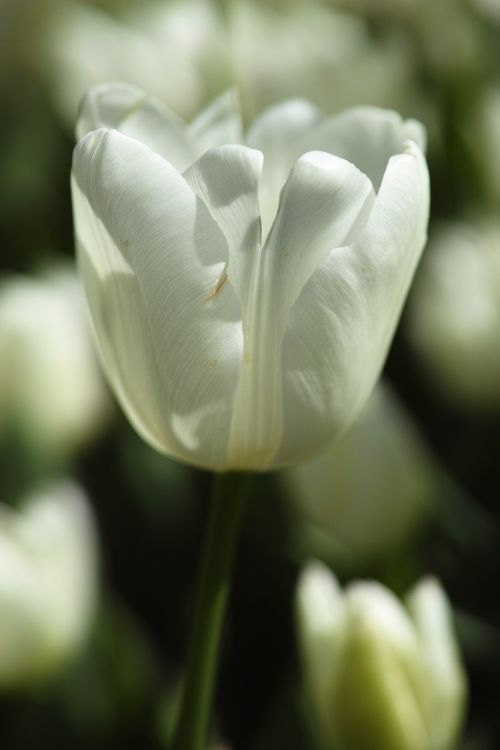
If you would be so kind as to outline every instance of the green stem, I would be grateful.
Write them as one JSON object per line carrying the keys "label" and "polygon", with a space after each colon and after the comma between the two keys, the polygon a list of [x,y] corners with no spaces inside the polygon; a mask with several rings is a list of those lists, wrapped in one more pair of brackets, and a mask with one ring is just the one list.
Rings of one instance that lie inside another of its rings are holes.
{"label": "green stem", "polygon": [[210,515],[206,532],[193,621],[188,650],[187,668],[179,715],[173,739],[172,750],[207,750],[207,741],[224,616],[230,584],[232,566],[238,533],[248,493],[250,475],[230,473],[215,476]]}

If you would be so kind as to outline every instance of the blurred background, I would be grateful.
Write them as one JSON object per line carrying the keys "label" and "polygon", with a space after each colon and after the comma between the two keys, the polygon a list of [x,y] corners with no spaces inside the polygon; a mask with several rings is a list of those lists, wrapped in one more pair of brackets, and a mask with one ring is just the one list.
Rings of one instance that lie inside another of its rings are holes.
{"label": "blurred background", "polygon": [[322,747],[304,690],[293,615],[297,575],[309,559],[323,560],[343,583],[360,578],[376,579],[401,595],[429,572],[439,578],[450,599],[470,687],[462,750],[493,750],[500,747],[500,340],[500,8],[499,0],[231,0],[100,0],[0,0],[0,569],[0,744],[3,750],[33,750],[40,747],[104,750],[164,748],[175,706],[211,477],[155,454],[133,432],[107,390],[94,357],[88,319],[74,264],[69,178],[77,104],[88,86],[110,80],[126,80],[158,95],[186,121],[226,87],[238,86],[246,124],[267,105],[288,97],[307,97],[331,114],[358,103],[385,106],[426,124],[433,204],[429,241],[379,386],[362,417],[340,443],[311,464],[255,480],[238,554],[217,696],[217,734],[235,750],[318,750]]}

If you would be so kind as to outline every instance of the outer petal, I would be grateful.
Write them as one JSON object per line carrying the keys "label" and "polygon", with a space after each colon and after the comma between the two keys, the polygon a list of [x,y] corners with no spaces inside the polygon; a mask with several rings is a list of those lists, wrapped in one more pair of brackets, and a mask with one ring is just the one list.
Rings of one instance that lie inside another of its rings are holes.
{"label": "outer petal", "polygon": [[79,258],[105,369],[127,414],[138,431],[157,448],[185,460],[215,469],[226,469],[226,453],[233,395],[239,375],[242,348],[239,304],[229,284],[216,295],[212,293],[228,260],[227,241],[205,206],[182,177],[171,165],[142,145],[114,131],[99,130],[84,138],[75,149],[73,176],[75,221]]}
{"label": "outer petal", "polygon": [[266,236],[275,218],[278,207],[280,192],[296,160],[307,151],[318,148],[314,144],[304,149],[304,135],[325,118],[322,112],[311,103],[301,99],[287,101],[269,108],[254,122],[247,135],[247,143],[250,147],[260,150],[264,156],[264,165],[259,197],[260,203],[264,237]]}
{"label": "outer petal", "polygon": [[422,661],[425,674],[426,688],[423,695],[429,724],[432,732],[432,747],[438,750],[453,750],[456,746],[463,719],[467,688],[465,675],[453,630],[452,615],[448,601],[439,583],[433,579],[426,579],[416,586],[410,594],[408,602],[408,607],[413,618],[418,634]]}
{"label": "outer petal", "polygon": [[282,439],[283,421],[283,396],[282,341],[290,310],[302,288],[316,267],[333,248],[343,243],[364,225],[374,198],[370,181],[351,164],[329,154],[314,152],[300,157],[292,171],[283,191],[278,216],[261,253],[253,258],[253,267],[247,266],[246,287],[240,295],[245,343],[244,364],[236,396],[229,450],[230,464],[239,468],[264,468],[271,464]]}
{"label": "outer petal", "polygon": [[274,460],[275,465],[285,465],[311,456],[352,422],[372,389],[387,353],[414,271],[425,242],[429,205],[428,174],[424,158],[417,146],[408,143],[405,153],[391,159],[369,220],[364,230],[352,245],[334,250],[317,269],[304,287],[291,312],[283,346],[284,398],[284,424],[282,445]]}

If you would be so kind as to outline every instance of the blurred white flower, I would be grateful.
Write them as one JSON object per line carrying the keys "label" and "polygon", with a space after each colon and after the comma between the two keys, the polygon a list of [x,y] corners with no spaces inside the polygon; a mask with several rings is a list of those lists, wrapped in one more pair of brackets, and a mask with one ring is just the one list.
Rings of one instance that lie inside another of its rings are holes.
{"label": "blurred white flower", "polygon": [[412,343],[443,393],[465,405],[476,407],[500,406],[500,222],[473,225],[458,223],[439,226],[432,235],[408,306],[407,327]]}
{"label": "blurred white flower", "polygon": [[72,124],[76,116],[78,104],[86,90],[90,87],[109,80],[125,80],[163,97],[177,111],[187,116],[192,115],[206,99],[207,95],[229,84],[229,64],[220,20],[216,5],[206,0],[174,0],[170,2],[144,2],[115,17],[102,8],[84,2],[66,1],[55,5],[53,14],[47,16],[43,56],[57,105],[68,124]]}
{"label": "blurred white flower", "polygon": [[438,3],[419,1],[419,9],[415,16],[415,30],[419,36],[420,46],[420,54],[427,58],[428,62],[432,67],[435,75],[463,75],[465,71],[475,70],[477,63],[483,52],[484,38],[474,17],[465,3],[456,2],[456,0],[442,0]]}
{"label": "blurred white flower", "polygon": [[27,498],[19,512],[0,504],[0,688],[6,689],[48,676],[61,667],[81,646],[89,630],[95,611],[97,587],[96,542],[94,524],[88,503],[81,490],[70,481],[62,481]]}
{"label": "blurred white flower", "polygon": [[[383,37],[388,33],[388,29],[399,22],[399,30],[404,33],[407,46],[417,45],[419,65],[424,61],[432,68],[434,75],[447,75],[475,69],[478,59],[481,55],[484,37],[475,17],[470,11],[469,4],[450,0],[441,0],[437,2],[426,2],[426,0],[330,0],[331,5],[357,12],[366,18],[372,18],[385,25]],[[493,3],[499,0],[472,0],[477,3]],[[401,62],[408,58],[401,54]],[[408,32],[412,43],[408,45]],[[415,89],[415,78],[412,85]]]}
{"label": "blurred white flower", "polygon": [[375,582],[354,582],[342,593],[336,580],[326,567],[312,562],[303,572],[299,580],[297,595],[297,618],[305,675],[320,729],[332,747],[352,750],[454,750],[463,721],[467,689],[466,679],[454,633],[450,608],[445,594],[437,581],[430,578],[422,580],[409,594],[405,607],[388,589]]}
{"label": "blurred white flower", "polygon": [[43,65],[56,106],[67,123],[74,122],[79,100],[88,88],[109,80],[124,80],[162,97],[177,112],[190,118],[208,98],[233,82],[241,91],[246,115],[252,117],[274,101],[293,96],[305,96],[334,112],[359,103],[402,109],[413,107],[415,96],[413,59],[405,39],[394,32],[374,41],[364,19],[325,6],[316,0],[306,3],[289,1],[278,8],[251,0],[233,0],[225,5],[224,13],[216,0],[174,0],[168,3],[148,1],[114,15],[102,8],[75,0],[54,3],[53,13],[46,13],[43,48],[37,58]]}
{"label": "blurred white flower", "polygon": [[348,557],[365,559],[384,554],[389,549],[403,544],[429,507],[432,497],[432,461],[410,417],[387,383],[376,388],[367,405],[353,426],[325,452],[312,461],[292,467],[279,475],[299,515],[298,524],[301,534],[315,533],[330,535]]}
{"label": "blurred white flower", "polygon": [[267,469],[286,465],[318,453],[354,419],[368,397],[381,368],[426,237],[429,202],[427,167],[419,145],[424,139],[421,125],[389,111],[358,107],[330,119],[308,102],[294,99],[267,110],[249,129],[243,146],[233,144],[235,116],[227,96],[187,128],[156,100],[125,86],[111,85],[90,93],[82,107],[79,133],[98,127],[80,139],[74,154],[72,185],[79,261],[107,376],[127,414],[139,433],[158,450],[199,466],[216,469]]}
{"label": "blurred white flower", "polygon": [[415,87],[411,86],[414,69],[407,43],[395,34],[388,34],[374,41],[364,20],[354,15],[329,8],[318,2],[288,2],[277,7],[270,4],[256,3],[251,0],[235,0],[228,5],[228,36],[234,80],[241,91],[245,112],[253,117],[265,107],[284,98],[303,96],[332,111],[336,112],[360,103],[399,109],[414,104],[409,102],[409,94],[415,99]]}
{"label": "blurred white flower", "polygon": [[18,275],[4,276],[0,286],[0,431],[15,425],[39,454],[50,457],[64,457],[93,436],[109,412],[109,398],[93,349],[90,325],[79,280],[73,268],[69,265],[55,268],[44,276],[32,277]]}
{"label": "blurred white flower", "polygon": [[472,6],[479,14],[484,16],[486,19],[491,20],[497,23],[500,23],[500,0],[472,0]]}

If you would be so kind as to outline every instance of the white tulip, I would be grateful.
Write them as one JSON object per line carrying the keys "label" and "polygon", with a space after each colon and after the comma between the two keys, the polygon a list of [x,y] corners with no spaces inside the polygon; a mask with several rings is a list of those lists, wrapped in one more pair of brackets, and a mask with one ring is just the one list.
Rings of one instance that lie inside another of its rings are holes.
{"label": "white tulip", "polygon": [[0,428],[10,427],[13,421],[21,429],[37,452],[53,457],[64,455],[79,447],[95,434],[109,410],[109,399],[92,346],[91,329],[79,280],[72,266],[61,266],[40,277],[14,276],[4,277],[0,287]]}
{"label": "white tulip", "polygon": [[320,730],[332,747],[350,750],[454,750],[463,719],[466,694],[466,680],[453,629],[450,608],[443,590],[435,579],[424,579],[410,593],[407,608],[386,588],[375,582],[355,582],[342,592],[329,570],[319,563],[312,563],[301,574],[297,592],[297,611],[300,643],[306,679]]}
{"label": "white tulip", "polygon": [[378,385],[360,416],[344,435],[316,459],[291,467],[280,474],[280,478],[293,503],[294,509],[298,515],[298,533],[314,538],[317,534],[335,542],[339,550],[349,558],[370,558],[382,555],[388,550],[404,543],[430,506],[433,493],[432,479],[433,463],[410,417],[386,382]]}
{"label": "white tulip", "polygon": [[96,549],[94,524],[88,504],[80,489],[68,481],[64,481],[35,494],[28,498],[19,512],[0,504],[0,688],[9,688],[48,676],[60,667],[81,645],[88,632],[94,614],[96,595]]}
{"label": "white tulip", "polygon": [[427,165],[421,151],[422,127],[414,121],[403,121],[396,113],[361,107],[330,118],[305,101],[289,101],[271,108],[253,123],[242,145],[236,141],[235,112],[227,96],[189,126],[184,126],[158,102],[129,87],[109,85],[91,93],[83,104],[72,174],[74,214],[79,261],[106,373],[132,423],[148,442],[168,455],[211,469],[268,469],[292,463],[317,453],[352,421],[367,398],[381,369],[426,237],[429,202]]}
{"label": "white tulip", "polygon": [[500,406],[500,226],[498,222],[473,225],[458,222],[451,224],[442,224],[432,235],[410,302],[407,321],[409,334],[413,344],[436,383],[447,397],[469,407],[486,409]]}

